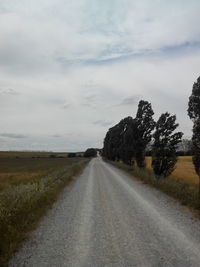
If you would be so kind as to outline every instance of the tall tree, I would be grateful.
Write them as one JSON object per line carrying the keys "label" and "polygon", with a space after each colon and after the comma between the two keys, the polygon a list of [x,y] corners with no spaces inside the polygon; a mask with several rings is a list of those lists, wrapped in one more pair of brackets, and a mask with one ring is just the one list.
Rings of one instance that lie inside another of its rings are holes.
{"label": "tall tree", "polygon": [[156,124],[156,129],[154,134],[153,135],[154,141],[152,147],[152,166],[155,174],[157,178],[164,177],[166,177],[170,175],[174,169],[175,165],[177,161],[176,152],[177,147],[181,140],[183,133],[180,132],[174,133],[174,130],[178,127],[178,123],[176,123],[176,117],[175,115],[171,115],[167,112],[163,114],[162,113]]}
{"label": "tall tree", "polygon": [[102,155],[110,160],[117,160],[122,159],[124,163],[129,164],[132,156],[131,146],[130,145],[127,141],[125,137],[125,136],[128,132],[129,126],[133,120],[133,118],[129,116],[123,119],[117,124],[111,128],[108,131],[104,140],[104,144],[103,151]]}
{"label": "tall tree", "polygon": [[200,197],[200,76],[195,83],[193,85],[192,93],[190,97],[189,96],[188,110],[188,114],[190,118],[193,122],[193,134],[192,138],[193,158],[193,163],[195,167],[196,172],[199,177],[199,199]]}
{"label": "tall tree", "polygon": [[152,136],[152,132],[155,127],[155,122],[153,118],[154,113],[151,105],[152,104],[147,101],[141,100],[139,103],[137,112],[136,117],[132,123],[132,128],[133,134],[132,139],[133,137],[133,144],[135,153],[135,157],[137,164],[137,166],[141,168],[145,167],[145,154],[146,148],[149,143],[151,140]]}
{"label": "tall tree", "polygon": [[140,100],[135,120],[130,116],[123,119],[116,125],[109,129],[104,140],[103,156],[111,160],[122,159],[125,164],[131,164],[131,159],[135,157],[138,167],[143,168],[145,165],[145,151],[148,144],[151,141],[152,135],[151,133],[155,126],[155,123],[153,119],[154,112],[153,111],[150,103],[146,101]]}
{"label": "tall tree", "polygon": [[131,133],[133,133],[130,131],[133,120],[133,118],[129,116],[120,121],[120,130],[121,128],[120,135],[120,144],[119,151],[120,157],[123,161],[125,163],[129,165],[131,164],[131,160],[133,156],[132,141],[132,137]]}
{"label": "tall tree", "polygon": [[191,120],[192,119],[194,121],[200,118],[200,76],[195,83],[193,85],[192,93],[190,97],[189,96],[188,110],[188,114]]}
{"label": "tall tree", "polygon": [[195,121],[193,129],[193,135],[192,139],[193,145],[193,161],[197,175],[200,177],[200,118],[199,118]]}

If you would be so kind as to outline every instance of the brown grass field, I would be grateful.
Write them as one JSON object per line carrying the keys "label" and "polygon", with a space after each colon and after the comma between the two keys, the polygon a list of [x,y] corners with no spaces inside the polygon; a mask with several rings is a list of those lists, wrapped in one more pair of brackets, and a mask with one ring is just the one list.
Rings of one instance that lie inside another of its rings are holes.
{"label": "brown grass field", "polygon": [[0,158],[33,158],[41,158],[39,157],[46,158],[51,156],[49,155],[53,155],[57,157],[67,157],[68,153],[62,152],[58,153],[52,152],[40,152],[18,151],[0,151]]}
{"label": "brown grass field", "polygon": [[[74,158],[60,157],[61,155],[57,153],[45,153],[23,152],[0,152],[0,266],[6,266],[9,259],[15,251],[19,248],[23,241],[27,238],[30,231],[35,228],[38,222],[46,213],[66,185],[85,167],[89,160],[84,158]],[[49,156],[53,154],[58,158]]]}
{"label": "brown grass field", "polygon": [[47,157],[41,158],[27,158],[23,157],[21,158],[17,158],[9,156],[8,158],[0,158],[0,192],[8,187],[15,185],[19,185],[21,183],[25,183],[38,180],[41,178],[59,170],[67,166],[77,162],[77,158],[45,158]]}
{"label": "brown grass field", "polygon": [[[181,180],[187,183],[191,184],[195,184],[195,185],[199,184],[199,179],[195,172],[195,170],[192,161],[192,157],[190,156],[182,156],[178,158],[178,163],[177,161],[176,167],[174,171],[170,176],[169,178],[172,179],[176,179]],[[151,157],[146,157],[146,164],[147,169],[151,169]]]}

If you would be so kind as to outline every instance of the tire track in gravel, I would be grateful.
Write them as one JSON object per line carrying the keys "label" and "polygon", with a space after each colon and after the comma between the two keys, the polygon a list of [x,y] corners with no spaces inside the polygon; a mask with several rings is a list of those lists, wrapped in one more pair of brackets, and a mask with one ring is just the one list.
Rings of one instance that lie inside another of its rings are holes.
{"label": "tire track in gravel", "polygon": [[150,267],[160,266],[171,267],[200,267],[200,223],[189,211],[183,210],[181,206],[171,198],[159,191],[146,185],[139,181],[132,179],[123,172],[97,158],[92,160],[79,178],[70,187],[65,189],[63,194],[44,220],[42,221],[37,230],[33,232],[32,237],[14,257],[10,262],[9,266],[46,267],[62,266],[77,267],[127,266]]}

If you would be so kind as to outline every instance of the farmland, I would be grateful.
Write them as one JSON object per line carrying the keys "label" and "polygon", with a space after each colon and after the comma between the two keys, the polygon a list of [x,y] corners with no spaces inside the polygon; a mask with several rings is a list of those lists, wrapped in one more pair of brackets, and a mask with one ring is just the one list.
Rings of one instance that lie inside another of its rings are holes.
{"label": "farmland", "polygon": [[0,265],[6,263],[9,258],[19,246],[23,240],[27,238],[29,232],[36,227],[37,224],[40,219],[52,205],[62,190],[84,167],[87,164],[88,160],[84,158],[71,158],[63,157],[59,154],[55,154],[51,158],[51,154],[35,153],[26,153],[1,152],[0,155],[0,237]]}
{"label": "farmland", "polygon": [[57,172],[61,169],[67,166],[71,166],[73,164],[77,163],[80,159],[78,160],[74,158],[49,158],[45,157],[37,158],[27,158],[23,157],[21,158],[10,157],[6,158],[0,158],[0,191],[5,189],[13,185],[18,185],[22,183],[27,183],[31,181],[36,181],[49,174]]}
{"label": "farmland", "polygon": [[[183,156],[179,157],[177,162],[176,167],[173,173],[171,174],[170,178],[172,179],[176,179],[181,180],[187,183],[196,185],[199,183],[199,179],[195,171],[192,161],[192,157],[190,156]],[[146,162],[147,166],[145,166],[149,169],[151,169],[151,157],[146,157]]]}

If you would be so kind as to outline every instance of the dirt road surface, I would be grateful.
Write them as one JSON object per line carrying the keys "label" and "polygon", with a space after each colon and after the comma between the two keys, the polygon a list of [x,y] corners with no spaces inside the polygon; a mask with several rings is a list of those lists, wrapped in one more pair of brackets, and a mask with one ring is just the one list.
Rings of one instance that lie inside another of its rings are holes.
{"label": "dirt road surface", "polygon": [[60,267],[64,266],[71,267],[135,266],[141,267],[145,266],[159,267],[157,266],[172,267],[195,267],[200,266],[200,223],[192,214],[166,195],[148,186],[137,180],[132,179],[123,172],[104,162],[99,157],[92,160],[78,179],[67,188],[53,208],[40,224],[37,230],[33,232],[32,237],[14,257],[10,262],[9,266],[46,267]]}

